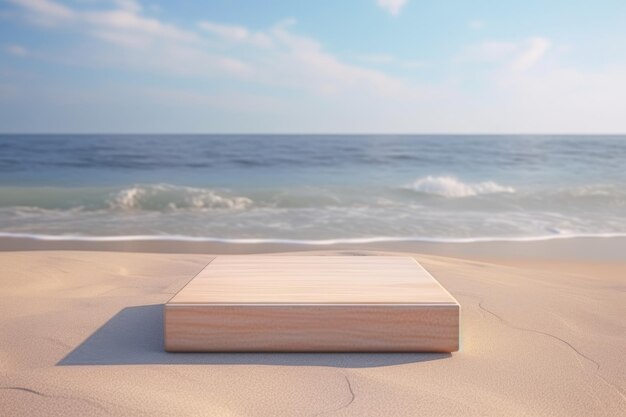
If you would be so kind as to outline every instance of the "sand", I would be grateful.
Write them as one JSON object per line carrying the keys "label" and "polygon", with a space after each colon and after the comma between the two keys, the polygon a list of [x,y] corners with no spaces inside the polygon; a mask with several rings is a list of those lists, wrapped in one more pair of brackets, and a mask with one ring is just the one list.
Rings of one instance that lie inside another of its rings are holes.
{"label": "sand", "polygon": [[[164,415],[243,416],[373,416],[626,416],[626,259],[567,259],[545,256],[525,260],[523,256],[488,259],[490,252],[465,259],[410,253],[454,295],[462,307],[462,351],[450,354],[169,354],[162,351],[161,306],[211,259],[211,255],[189,254],[57,251],[0,251],[0,414],[10,416]],[[382,251],[334,250],[304,252],[311,255],[339,254],[378,255]]]}

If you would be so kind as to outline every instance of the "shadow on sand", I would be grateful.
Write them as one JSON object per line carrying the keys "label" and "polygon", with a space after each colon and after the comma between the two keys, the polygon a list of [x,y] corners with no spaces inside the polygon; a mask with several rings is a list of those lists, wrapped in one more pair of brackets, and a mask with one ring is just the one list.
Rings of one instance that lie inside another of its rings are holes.
{"label": "shadow on sand", "polygon": [[200,364],[223,365],[250,364],[300,366],[325,366],[347,368],[377,367],[444,359],[452,355],[445,353],[168,353],[163,350],[163,323],[162,304],[124,308],[58,363],[57,366],[88,365],[174,364]]}

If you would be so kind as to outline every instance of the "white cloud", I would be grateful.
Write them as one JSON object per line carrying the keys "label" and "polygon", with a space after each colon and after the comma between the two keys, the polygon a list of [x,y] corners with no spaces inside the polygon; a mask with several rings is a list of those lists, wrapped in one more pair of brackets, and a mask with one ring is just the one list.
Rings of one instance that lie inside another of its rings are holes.
{"label": "white cloud", "polygon": [[134,0],[114,0],[114,3],[117,4],[120,9],[135,13],[141,11],[142,9],[141,5],[136,1]]}
{"label": "white cloud", "polygon": [[510,72],[495,75],[489,93],[494,112],[501,121],[499,127],[500,131],[526,132],[585,133],[623,133],[626,129],[622,109],[626,107],[626,67],[591,71],[586,71],[557,64],[546,67],[538,68],[533,71]]}
{"label": "white cloud", "polygon": [[274,25],[274,28],[283,29],[288,29],[291,27],[295,26],[297,23],[297,19],[296,19],[292,17],[288,17],[288,18],[283,19],[278,22]]}
{"label": "white cloud", "polygon": [[157,88],[153,87],[143,88],[144,87],[135,89],[135,92],[141,96],[147,96],[157,102],[166,103],[188,107],[186,106],[208,107],[238,112],[250,112],[277,113],[284,110],[282,102],[274,97],[244,93],[234,92],[215,94],[206,94],[197,92],[178,89]]}
{"label": "white cloud", "polygon": [[[45,45],[38,54],[40,58],[71,65],[119,67],[136,71],[150,70],[175,74],[205,74],[212,77],[217,73],[229,74],[239,76],[249,73],[247,66],[235,58],[208,52],[201,45],[201,39],[194,33],[154,18],[143,15],[139,3],[132,1],[115,1],[117,8],[106,10],[99,9],[75,10],[47,0],[12,0],[14,4],[20,7],[24,17],[28,22],[54,24],[53,28],[59,28],[90,36],[105,43],[72,50],[71,45],[64,54],[45,53]],[[107,43],[115,47],[107,47]]]}
{"label": "white cloud", "polygon": [[205,21],[199,23],[199,27],[206,31],[210,32],[219,36],[230,40],[241,41],[245,40],[250,36],[249,32],[246,28],[242,26],[232,25],[227,25],[221,24]]}
{"label": "white cloud", "polygon": [[103,27],[111,30],[126,31],[180,41],[187,41],[194,40],[196,37],[193,33],[180,29],[174,25],[166,24],[156,19],[143,16],[134,11],[127,9],[117,9],[119,10],[88,12],[84,12],[79,15],[81,22],[94,26]]}
{"label": "white cloud", "polygon": [[[462,55],[461,63],[469,65],[471,60],[492,65],[475,72],[465,65],[461,69],[469,74],[460,81],[455,102],[460,105],[456,110],[450,109],[459,115],[454,130],[462,132],[532,133],[613,133],[626,131],[626,124],[620,112],[626,105],[626,67],[611,67],[603,69],[586,70],[563,64],[558,53],[564,49],[545,37],[531,37],[513,42],[489,41],[467,48]],[[470,87],[470,92],[462,93],[464,85]],[[480,96],[474,94],[476,86],[480,86]],[[465,114],[464,110],[472,109],[473,113]]]}
{"label": "white cloud", "polygon": [[106,42],[117,45],[122,47],[139,49],[147,47],[150,43],[150,39],[140,35],[115,31],[101,30],[96,30],[91,33],[95,37]]}
{"label": "white cloud", "polygon": [[[173,25],[166,24],[156,19],[142,15],[140,3],[130,0],[117,0],[113,2],[118,6],[114,10],[78,11],[51,0],[8,0],[13,4],[20,7],[24,12],[24,17],[30,21],[46,25],[61,24],[87,32],[91,29],[102,39],[102,31],[108,32],[107,38],[120,38],[129,32],[178,40],[192,40],[196,37],[193,33],[185,31]],[[114,35],[112,31],[121,32]]]}
{"label": "white cloud", "polygon": [[511,57],[514,52],[518,49],[518,45],[514,42],[488,40],[480,43],[468,46],[455,60],[459,62],[475,61],[482,62],[499,62]]}
{"label": "white cloud", "polygon": [[263,33],[258,32],[254,33],[249,30],[245,27],[237,25],[226,25],[207,21],[203,21],[198,24],[200,28],[225,40],[236,42],[248,42],[259,46],[268,47],[272,45],[270,37]]}
{"label": "white cloud", "polygon": [[[63,7],[65,16],[71,16],[71,20],[64,22],[64,29],[86,34],[103,43],[99,46],[85,47],[54,57],[44,51],[37,56],[60,63],[98,67],[121,67],[134,71],[157,71],[179,76],[214,77],[238,77],[262,85],[273,85],[320,95],[357,94],[373,94],[379,96],[390,96],[404,93],[407,89],[404,82],[379,71],[344,62],[325,50],[315,39],[297,34],[294,30],[297,21],[292,18],[284,19],[266,30],[254,31],[244,26],[205,21],[198,22],[198,26],[205,34],[189,31],[156,18],[144,15],[140,6],[136,1],[115,1],[116,8],[107,10],[97,9],[75,10]],[[61,6],[46,0],[46,7],[27,7],[18,0],[18,4],[28,17],[50,14],[56,16]]]}
{"label": "white cloud", "polygon": [[8,0],[9,2],[22,7],[40,15],[52,18],[67,19],[74,16],[73,10],[61,4],[48,0]]}
{"label": "white cloud", "polygon": [[511,66],[512,69],[516,71],[523,71],[531,69],[534,66],[542,59],[552,44],[548,39],[541,37],[535,37],[526,41],[522,51],[515,59]]}
{"label": "white cloud", "polygon": [[391,14],[391,15],[396,16],[400,13],[403,7],[407,4],[407,0],[377,0],[377,5]]}
{"label": "white cloud", "polygon": [[[626,68],[586,71],[559,63],[559,44],[541,36],[504,40],[488,40],[466,47],[448,69],[444,63],[438,69],[442,79],[425,84],[392,76],[381,69],[421,68],[426,62],[387,54],[364,55],[359,57],[361,64],[353,64],[336,55],[314,38],[300,33],[294,19],[286,19],[269,28],[258,29],[203,20],[195,27],[182,27],[145,13],[138,3],[130,1],[116,2],[114,8],[108,9],[87,5],[73,9],[48,0],[10,0],[28,23],[55,22],[50,30],[69,31],[81,35],[81,42],[52,49],[53,42],[28,50],[20,45],[5,45],[4,52],[19,56],[32,56],[61,65],[80,65],[99,69],[118,68],[140,74],[159,73],[172,78],[167,88],[155,89],[137,82],[131,91],[122,85],[116,90],[73,87],[80,98],[68,103],[64,114],[72,115],[74,109],[102,126],[124,130],[126,125],[111,122],[131,123],[135,130],[149,130],[155,115],[175,113],[185,124],[168,124],[169,117],[161,117],[158,125],[170,131],[194,125],[198,131],[212,130],[217,125],[206,122],[208,115],[225,130],[267,131],[408,132],[581,132],[626,130],[626,124],[620,110],[626,106]],[[38,91],[54,87],[40,113],[68,94],[64,85],[48,85],[40,73],[41,87],[34,86],[32,81],[6,76],[0,89],[10,106],[20,101],[31,104]],[[109,102],[97,105],[101,111],[90,115],[84,103],[102,103],[101,97],[108,97]],[[146,115],[142,120],[128,115],[131,108],[142,108]],[[176,89],[176,77],[193,86],[186,89]],[[116,103],[126,103],[134,104],[119,112]],[[244,85],[223,81],[246,80]]]}
{"label": "white cloud", "polygon": [[537,65],[546,55],[550,48],[552,43],[549,39],[542,37],[532,37],[519,41],[497,41],[489,40],[467,47],[455,60],[456,62],[465,63],[474,61],[488,63],[503,66],[512,71],[524,71],[529,70]]}
{"label": "white cloud", "polygon": [[296,34],[291,30],[292,22],[282,22],[271,29],[268,33],[275,45],[272,55],[265,60],[275,81],[281,83],[289,83],[325,95],[348,91],[362,91],[385,96],[397,94],[403,90],[404,86],[403,82],[378,71],[349,64],[343,62],[324,50],[322,46],[314,39]]}
{"label": "white cloud", "polygon": [[20,45],[14,44],[10,44],[12,45],[7,45],[5,48],[8,53],[12,55],[20,57],[24,57],[28,55],[28,53],[27,49]]}

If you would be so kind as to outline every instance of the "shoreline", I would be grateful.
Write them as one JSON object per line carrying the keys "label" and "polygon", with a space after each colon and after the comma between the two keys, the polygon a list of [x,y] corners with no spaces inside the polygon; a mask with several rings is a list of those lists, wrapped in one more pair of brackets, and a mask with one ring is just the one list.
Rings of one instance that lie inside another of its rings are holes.
{"label": "shoreline", "polygon": [[626,237],[578,237],[528,241],[489,241],[455,242],[434,242],[401,240],[393,241],[315,244],[295,242],[259,242],[253,241],[249,243],[235,242],[172,240],[161,240],[145,239],[112,241],[68,240],[44,240],[27,237],[12,237],[0,236],[0,252],[23,251],[94,251],[117,252],[167,253],[208,254],[250,254],[283,252],[338,251],[381,251],[417,253],[450,257],[490,260],[495,259],[514,261],[519,260],[555,260],[613,262],[626,262]]}

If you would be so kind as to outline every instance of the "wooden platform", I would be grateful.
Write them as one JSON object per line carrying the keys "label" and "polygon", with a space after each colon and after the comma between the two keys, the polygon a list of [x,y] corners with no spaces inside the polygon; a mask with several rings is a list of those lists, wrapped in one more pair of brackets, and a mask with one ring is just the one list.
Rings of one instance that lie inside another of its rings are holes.
{"label": "wooden platform", "polygon": [[165,350],[170,351],[284,351],[350,352],[367,351],[451,352],[458,350],[460,308],[457,302],[435,279],[412,258],[384,256],[218,256],[164,306]]}

